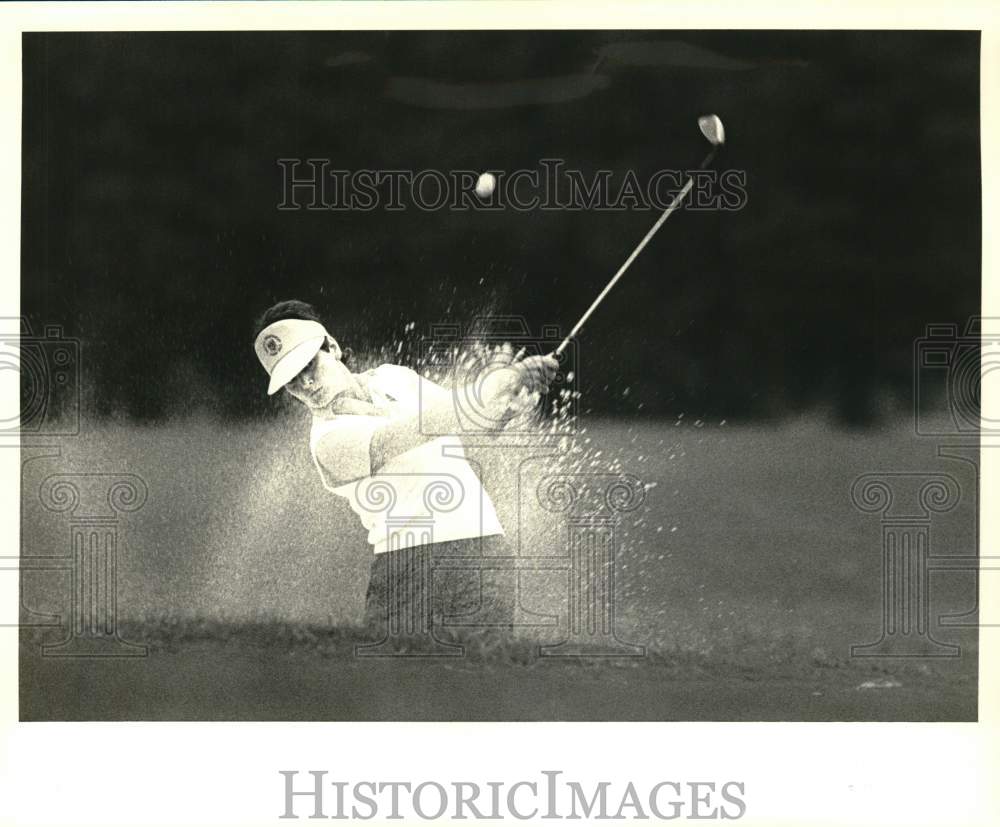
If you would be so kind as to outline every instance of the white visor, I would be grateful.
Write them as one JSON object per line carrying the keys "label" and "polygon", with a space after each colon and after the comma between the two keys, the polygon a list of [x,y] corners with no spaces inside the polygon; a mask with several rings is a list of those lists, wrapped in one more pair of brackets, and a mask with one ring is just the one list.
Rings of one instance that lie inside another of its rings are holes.
{"label": "white visor", "polygon": [[286,319],[274,323],[263,329],[258,335],[254,345],[254,349],[262,365],[270,376],[267,394],[272,395],[290,381],[310,363],[329,336],[323,325],[314,321],[294,319]]}

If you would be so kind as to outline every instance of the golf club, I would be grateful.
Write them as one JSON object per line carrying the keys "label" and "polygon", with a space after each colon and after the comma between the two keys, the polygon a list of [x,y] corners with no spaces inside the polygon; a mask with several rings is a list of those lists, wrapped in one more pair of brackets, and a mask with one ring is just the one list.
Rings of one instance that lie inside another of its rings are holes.
{"label": "golf club", "polygon": [[[595,310],[655,234],[682,202],[693,186],[693,177],[689,177],[684,186],[620,268],[590,306],[552,355],[558,357],[583,326]],[[712,147],[700,165],[699,170],[707,168],[714,160],[725,139],[723,123],[717,115],[711,114],[703,116],[698,119],[699,128]]]}

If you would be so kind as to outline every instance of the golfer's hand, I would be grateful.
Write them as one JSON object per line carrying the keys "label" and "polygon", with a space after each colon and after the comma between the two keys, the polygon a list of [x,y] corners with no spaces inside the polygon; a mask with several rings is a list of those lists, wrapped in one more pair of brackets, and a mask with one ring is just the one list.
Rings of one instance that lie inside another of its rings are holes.
{"label": "golfer's hand", "polygon": [[546,393],[559,368],[558,360],[552,355],[522,357],[514,353],[508,344],[494,353],[485,369],[483,386],[488,398],[501,400],[505,402],[523,398],[527,395],[540,395]]}
{"label": "golfer's hand", "polygon": [[530,356],[514,363],[518,375],[519,385],[517,390],[532,394],[542,394],[546,393],[559,370],[559,363],[552,354],[541,356]]}
{"label": "golfer's hand", "polygon": [[558,362],[553,356],[533,356],[523,359],[514,358],[506,365],[507,386],[502,397],[503,413],[501,417],[501,427],[505,427],[511,420],[523,416],[533,416],[537,409],[542,396],[546,393],[558,371]]}

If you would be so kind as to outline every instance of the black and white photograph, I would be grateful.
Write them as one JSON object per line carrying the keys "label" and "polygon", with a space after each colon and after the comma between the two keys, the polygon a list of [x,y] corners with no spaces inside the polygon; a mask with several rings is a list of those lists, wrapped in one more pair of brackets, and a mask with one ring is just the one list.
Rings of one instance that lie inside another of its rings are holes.
{"label": "black and white photograph", "polygon": [[19,368],[20,490],[19,708],[22,721],[970,721],[978,720],[980,367],[997,335],[981,308],[980,34],[974,31],[582,30],[24,32],[22,40],[21,312],[8,318],[4,352]]}
{"label": "black and white photograph", "polygon": [[27,2],[0,6],[0,258],[0,509],[5,525],[0,581],[0,822],[21,827],[280,824],[290,821],[643,821],[931,827],[987,827],[998,822],[998,604],[996,347],[1000,337],[995,251],[1000,83],[1000,19],[987,3],[724,4],[713,2],[319,2]]}

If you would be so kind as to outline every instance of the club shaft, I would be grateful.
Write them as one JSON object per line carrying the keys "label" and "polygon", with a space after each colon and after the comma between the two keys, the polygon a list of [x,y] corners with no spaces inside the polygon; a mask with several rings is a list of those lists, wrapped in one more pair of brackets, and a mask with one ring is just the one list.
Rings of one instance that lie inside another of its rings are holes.
{"label": "club shaft", "polygon": [[[690,176],[684,186],[616,273],[555,351],[553,355],[558,357],[582,328],[589,318],[655,234],[682,202],[693,186],[694,178]],[[705,168],[715,156],[714,148],[702,163],[700,168]]]}
{"label": "club shaft", "polygon": [[554,355],[559,356],[566,348],[572,338],[578,333],[611,290],[628,269],[663,224],[678,207],[690,191],[694,183],[694,178],[688,178],[687,182],[649,231],[607,284],[573,328],[555,351]]}

